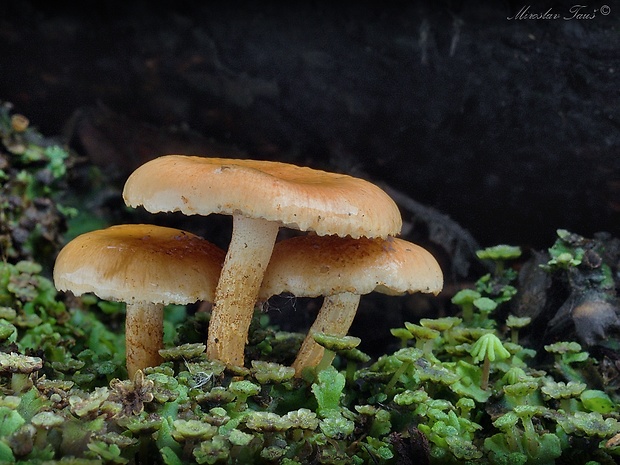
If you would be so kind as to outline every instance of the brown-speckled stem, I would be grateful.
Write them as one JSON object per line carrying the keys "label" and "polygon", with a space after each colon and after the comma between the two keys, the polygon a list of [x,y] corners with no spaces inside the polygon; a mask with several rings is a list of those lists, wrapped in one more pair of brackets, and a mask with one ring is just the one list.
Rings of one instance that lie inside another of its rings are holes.
{"label": "brown-speckled stem", "polygon": [[159,365],[163,361],[158,351],[163,348],[163,304],[156,304],[144,302],[135,302],[126,304],[126,362],[129,379],[134,379],[135,372],[145,368]]}
{"label": "brown-speckled stem", "polygon": [[266,268],[271,256],[280,224],[262,219],[249,218],[236,214],[233,218],[233,230],[229,247],[216,290],[213,309],[208,331],[207,356],[231,365],[244,366],[244,350],[258,294]]}
{"label": "brown-speckled stem", "polygon": [[295,368],[297,376],[300,376],[304,368],[316,366],[322,359],[324,352],[324,348],[314,341],[313,334],[319,332],[341,336],[346,335],[353,321],[356,314],[360,299],[360,295],[345,292],[338,294],[325,297],[324,301],[315,321],[311,327],[292,366]]}

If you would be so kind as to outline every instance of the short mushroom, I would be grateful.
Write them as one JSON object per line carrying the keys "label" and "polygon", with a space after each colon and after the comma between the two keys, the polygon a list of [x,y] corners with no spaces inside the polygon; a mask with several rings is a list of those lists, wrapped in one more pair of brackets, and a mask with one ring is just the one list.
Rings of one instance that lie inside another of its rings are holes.
{"label": "short mushroom", "polygon": [[486,390],[488,386],[490,370],[490,363],[496,361],[505,360],[511,356],[510,352],[504,347],[501,341],[497,336],[490,332],[481,336],[472,346],[470,350],[470,353],[474,359],[474,363],[478,363],[483,360],[482,378],[481,383],[481,389]]}
{"label": "short mushroom", "polygon": [[397,205],[385,192],[370,182],[346,175],[326,172],[279,162],[199,157],[195,156],[167,155],[147,162],[132,173],[124,186],[123,197],[127,206],[136,207],[141,205],[150,212],[180,211],[187,215],[227,214],[233,216],[233,232],[217,289],[208,333],[207,356],[212,359],[218,359],[230,365],[242,366],[244,362],[244,347],[262,279],[271,255],[278,231],[281,226],[304,231],[313,231],[317,234],[359,237],[385,237],[399,233],[403,224]]}
{"label": "short mushroom", "polygon": [[83,234],[70,241],[59,253],[54,267],[54,281],[57,289],[79,295],[92,292],[103,299],[126,302],[126,354],[128,375],[132,380],[136,371],[160,363],[159,349],[163,348],[163,307],[167,304],[186,304],[201,300],[212,301],[215,289],[225,255],[224,251],[202,238],[181,230],[151,225],[119,225]]}
{"label": "short mushroom", "polygon": [[323,349],[314,340],[312,336],[316,331],[343,336],[347,333],[355,316],[361,295],[376,291],[390,295],[419,292],[438,294],[443,286],[443,276],[439,265],[433,256],[424,248],[401,239],[390,237],[386,239],[323,237],[308,235],[284,240],[276,244],[271,261],[267,269],[259,295],[260,300],[265,300],[271,296],[287,292],[299,297],[312,297],[325,296],[322,307],[303,344],[293,365],[299,375],[305,367],[316,366],[323,354]]}

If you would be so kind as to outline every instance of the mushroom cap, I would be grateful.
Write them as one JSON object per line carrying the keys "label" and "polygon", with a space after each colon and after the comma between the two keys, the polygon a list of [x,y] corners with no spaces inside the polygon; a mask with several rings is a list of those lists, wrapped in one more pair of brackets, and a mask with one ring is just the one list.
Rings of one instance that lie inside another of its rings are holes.
{"label": "mushroom cap", "polygon": [[71,291],[76,295],[92,292],[103,299],[127,302],[146,302],[166,304],[185,304],[201,300],[212,301],[225,255],[224,251],[202,238],[185,231],[160,226],[139,224],[135,225],[119,225],[83,234],[70,241],[60,252],[55,263],[53,276],[56,289],[63,291]]}
{"label": "mushroom cap", "polygon": [[348,237],[324,236],[307,235],[295,237],[276,243],[270,262],[267,268],[259,295],[259,299],[266,299],[273,295],[289,292],[298,297],[312,297],[333,295],[345,292],[362,295],[375,291],[390,295],[418,292],[438,294],[443,286],[443,276],[439,265],[433,256],[424,248],[401,239],[390,237],[386,239],[352,238]]}
{"label": "mushroom cap", "polygon": [[359,237],[385,237],[399,233],[402,226],[401,215],[395,202],[379,187],[365,180],[346,175],[327,172],[280,162],[176,155],[168,155],[151,160],[138,168],[130,175],[124,187],[123,198],[128,206],[135,207],[142,205],[149,212],[180,211],[187,215],[208,215],[213,213],[236,214],[279,222],[284,226],[304,231],[313,231],[320,235],[331,235]]}

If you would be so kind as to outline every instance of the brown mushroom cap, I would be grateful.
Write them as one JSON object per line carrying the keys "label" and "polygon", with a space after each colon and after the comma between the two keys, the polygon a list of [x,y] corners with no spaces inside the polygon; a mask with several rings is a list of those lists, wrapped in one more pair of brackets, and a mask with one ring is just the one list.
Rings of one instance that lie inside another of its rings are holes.
{"label": "brown mushroom cap", "polygon": [[230,214],[237,213],[247,217],[260,218],[280,223],[284,226],[304,231],[313,231],[320,235],[333,235],[357,237],[382,237],[398,234],[402,226],[402,220],[397,205],[383,190],[371,183],[354,177],[278,162],[175,155],[168,155],[147,162],[132,173],[125,184],[123,196],[127,205],[134,207],[141,205],[149,212],[180,211],[188,215],[196,214],[207,215],[214,213]]}
{"label": "brown mushroom cap", "polygon": [[54,282],[58,290],[70,290],[76,295],[92,292],[103,299],[127,302],[138,301],[168,304],[184,304],[202,300],[212,300],[225,255],[224,251],[207,241],[186,231],[152,225],[118,225],[80,235],[67,244],[58,255],[54,270]]}
{"label": "brown mushroom cap", "polygon": [[356,313],[361,295],[376,291],[391,295],[416,292],[432,293],[437,294],[443,287],[443,276],[438,263],[430,253],[418,245],[397,238],[377,239],[362,238],[358,239],[308,235],[285,240],[276,244],[259,293],[259,299],[264,300],[273,295],[288,292],[300,297],[310,297],[325,296],[322,306],[299,351],[293,366],[298,377],[305,368],[317,365],[323,357],[324,349],[314,341],[313,334],[319,332],[343,336],[348,332]]}
{"label": "brown mushroom cap", "polygon": [[184,304],[202,300],[212,301],[225,256],[224,251],[205,240],[185,231],[151,225],[119,225],[81,235],[69,242],[58,255],[54,270],[54,282],[58,290],[71,291],[76,295],[91,292],[104,299],[126,302],[126,322],[125,333],[127,370],[130,378],[144,368],[158,365],[161,361],[159,350],[163,348],[163,322],[164,304]]}
{"label": "brown mushroom cap", "polygon": [[440,267],[435,258],[425,249],[417,245],[398,238],[378,239],[362,238],[358,239],[308,235],[296,237],[279,242],[275,245],[271,260],[264,277],[259,297],[265,299],[273,295],[289,292],[299,297],[315,297],[348,292],[361,295],[375,291],[390,295],[418,292],[438,294],[443,286],[443,275]]}

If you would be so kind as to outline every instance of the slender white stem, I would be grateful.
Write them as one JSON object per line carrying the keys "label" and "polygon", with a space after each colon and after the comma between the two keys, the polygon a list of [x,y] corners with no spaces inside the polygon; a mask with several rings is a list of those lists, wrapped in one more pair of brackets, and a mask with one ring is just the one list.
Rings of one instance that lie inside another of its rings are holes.
{"label": "slender white stem", "polygon": [[319,332],[342,336],[346,335],[353,321],[356,314],[360,299],[360,295],[347,292],[326,297],[315,321],[311,327],[292,366],[296,369],[296,374],[300,376],[304,368],[316,366],[322,359],[324,352],[324,348],[314,341],[313,334]]}
{"label": "slender white stem", "polygon": [[217,359],[231,365],[244,366],[244,350],[258,294],[266,268],[272,253],[279,227],[279,223],[259,219],[247,218],[240,215],[233,215],[233,233],[215,294],[214,303],[208,332],[207,355],[210,359]]}
{"label": "slender white stem", "polygon": [[126,347],[126,363],[129,379],[133,380],[136,371],[141,370],[147,367],[157,366],[161,363],[162,359],[158,351],[163,348],[163,304],[155,304],[146,302],[126,303],[126,327],[125,331]]}

